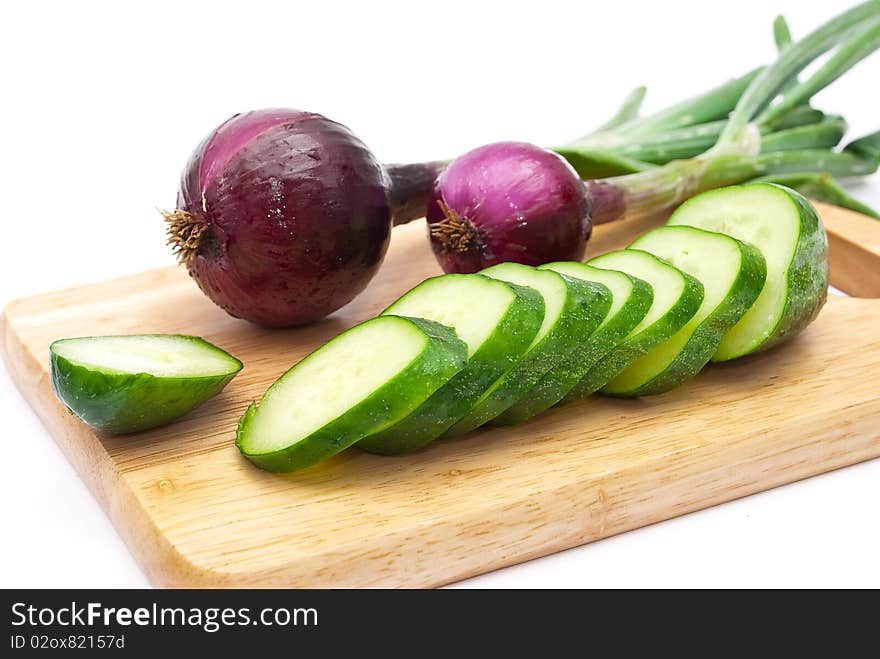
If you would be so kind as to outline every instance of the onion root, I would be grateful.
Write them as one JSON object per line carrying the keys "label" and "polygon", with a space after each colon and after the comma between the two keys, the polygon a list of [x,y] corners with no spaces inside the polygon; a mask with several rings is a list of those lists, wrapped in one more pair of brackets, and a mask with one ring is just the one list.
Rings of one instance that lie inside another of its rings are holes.
{"label": "onion root", "polygon": [[173,252],[180,264],[189,265],[194,261],[199,252],[203,236],[208,228],[207,223],[201,218],[192,213],[179,209],[172,211],[160,211],[166,223],[167,240],[166,244],[171,246]]}
{"label": "onion root", "polygon": [[440,243],[444,251],[459,253],[464,253],[479,245],[479,237],[475,226],[467,218],[463,218],[454,210],[441,200],[436,201],[444,214],[444,219],[429,225],[430,235]]}

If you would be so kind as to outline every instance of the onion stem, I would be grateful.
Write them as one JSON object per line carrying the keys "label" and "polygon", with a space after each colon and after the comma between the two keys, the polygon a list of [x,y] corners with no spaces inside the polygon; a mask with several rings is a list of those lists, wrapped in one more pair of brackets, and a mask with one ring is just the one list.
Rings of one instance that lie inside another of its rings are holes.
{"label": "onion stem", "polygon": [[858,34],[835,51],[824,65],[805,81],[797,84],[784,94],[779,103],[765,110],[759,118],[759,121],[772,121],[773,119],[807,100],[873,52],[880,46],[880,17],[867,22],[859,31]]}
{"label": "onion stem", "polygon": [[615,131],[617,135],[629,137],[662,132],[726,118],[733,109],[744,92],[760,72],[759,68],[743,76],[729,81],[700,95],[677,104],[648,116],[628,122]]}
{"label": "onion stem", "polygon": [[594,133],[601,133],[617,127],[627,122],[636,118],[643,102],[647,91],[646,87],[640,86],[631,91],[625,99],[618,110],[612,118],[598,128]]}
{"label": "onion stem", "polygon": [[855,140],[847,145],[844,149],[844,152],[851,153],[876,164],[880,164],[880,131],[876,132]]}
{"label": "onion stem", "polygon": [[784,16],[778,15],[774,21],[773,28],[774,38],[778,51],[781,52],[792,44],[792,38],[790,30],[786,20]]}
{"label": "onion stem", "polygon": [[761,145],[762,153],[803,149],[831,148],[837,145],[843,137],[847,129],[846,121],[841,117],[829,116],[823,122],[790,128],[763,136]]}
{"label": "onion stem", "polygon": [[825,118],[825,114],[820,110],[814,108],[805,104],[794,108],[788,112],[770,121],[763,119],[757,124],[763,129],[779,130],[796,126],[820,122]]}
{"label": "onion stem", "polygon": [[[704,152],[715,144],[725,127],[726,121],[715,121],[654,135],[647,136],[638,140],[600,149],[571,145],[554,148],[563,156],[586,178],[598,178],[642,171],[650,168],[650,164],[662,165],[674,160],[694,157]],[[758,127],[764,135],[761,142],[761,152],[810,148],[826,148],[834,146],[841,140],[846,129],[846,123],[842,117],[832,116],[827,117],[820,111],[804,106],[799,106],[791,111],[791,119],[786,119],[787,114],[779,117],[786,120],[782,128],[772,133],[768,125],[762,124]],[[801,122],[813,119],[808,123]]]}
{"label": "onion stem", "polygon": [[390,180],[390,202],[393,221],[394,225],[403,224],[424,216],[427,203],[437,177],[447,164],[444,160],[430,162],[406,164],[388,164],[384,166],[385,171]]}
{"label": "onion stem", "polygon": [[553,150],[565,158],[574,168],[582,178],[602,178],[639,172],[655,168],[653,164],[609,150],[571,147],[558,147]]}
{"label": "onion stem", "polygon": [[762,70],[741,96],[716,147],[719,151],[729,148],[740,140],[742,132],[748,123],[770,103],[787,81],[798,74],[819,56],[827,51],[844,38],[850,29],[864,21],[880,14],[880,0],[868,0],[829,21],[802,39],[785,48],[773,65]]}
{"label": "onion stem", "polygon": [[[792,44],[792,39],[791,33],[787,21],[784,16],[780,15],[774,20],[773,27],[774,40],[778,51],[780,53]],[[789,89],[798,83],[796,76],[787,82],[782,89]]]}

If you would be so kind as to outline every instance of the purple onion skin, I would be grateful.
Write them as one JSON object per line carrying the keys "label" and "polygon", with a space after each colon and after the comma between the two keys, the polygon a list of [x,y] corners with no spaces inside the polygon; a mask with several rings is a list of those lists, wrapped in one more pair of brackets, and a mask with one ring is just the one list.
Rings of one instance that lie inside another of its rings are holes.
{"label": "purple onion skin", "polygon": [[386,173],[364,144],[345,127],[318,114],[282,109],[255,111],[234,116],[205,139],[192,156],[183,175],[178,196],[178,210],[188,212],[204,230],[186,262],[191,275],[210,298],[230,314],[264,326],[283,327],[305,324],[326,316],[352,300],[366,286],[382,262],[389,243],[391,222]]}
{"label": "purple onion skin", "polygon": [[[440,176],[428,204],[427,217],[433,252],[446,273],[472,273],[498,263],[511,261],[534,266],[553,261],[582,259],[591,230],[589,201],[585,187],[572,167],[557,154],[527,143],[517,142],[500,142],[477,148],[454,160]],[[450,225],[450,211],[468,227],[472,239],[456,243],[444,235],[441,227]]]}

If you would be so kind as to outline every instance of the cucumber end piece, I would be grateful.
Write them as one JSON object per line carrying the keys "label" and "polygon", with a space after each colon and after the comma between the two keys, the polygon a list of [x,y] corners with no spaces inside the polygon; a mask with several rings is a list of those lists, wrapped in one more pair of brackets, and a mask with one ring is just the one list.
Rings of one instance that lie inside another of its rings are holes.
{"label": "cucumber end piece", "polygon": [[814,207],[798,192],[775,183],[759,182],[707,191],[688,200],[673,213],[669,220],[669,225],[688,225],[729,235],[755,247],[765,256],[767,271],[765,286],[751,308],[727,334],[713,357],[713,361],[726,361],[770,348],[796,335],[814,319],[827,299],[828,283],[828,244],[825,229]]}
{"label": "cucumber end piece", "polygon": [[54,341],[50,347],[50,373],[53,389],[63,404],[84,422],[102,431],[115,434],[125,434],[144,431],[164,425],[184,415],[221,391],[243,367],[240,361],[202,338],[185,335],[130,335],[124,336],[84,337]]}

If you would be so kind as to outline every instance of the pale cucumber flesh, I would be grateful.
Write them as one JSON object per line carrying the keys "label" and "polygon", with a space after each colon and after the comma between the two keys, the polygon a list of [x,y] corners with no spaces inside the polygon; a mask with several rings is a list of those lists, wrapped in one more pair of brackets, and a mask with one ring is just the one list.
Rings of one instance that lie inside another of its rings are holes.
{"label": "pale cucumber flesh", "polygon": [[382,315],[395,315],[428,319],[454,329],[459,338],[468,346],[469,355],[473,355],[491,336],[515,299],[515,293],[504,284],[479,275],[464,275],[452,274],[429,279],[405,294],[384,311]]}
{"label": "pale cucumber flesh", "polygon": [[597,282],[607,287],[611,293],[612,299],[611,307],[600,325],[599,330],[612,321],[627,303],[633,293],[633,282],[626,276],[616,272],[609,272],[580,262],[553,262],[539,267],[543,269],[549,269],[561,274],[583,280]]}
{"label": "pale cucumber flesh", "polygon": [[638,277],[651,285],[654,293],[652,303],[646,315],[628,336],[634,336],[655,323],[672,308],[685,291],[686,281],[679,272],[667,267],[655,257],[639,250],[621,250],[603,255],[591,260],[589,264],[598,269],[617,270]]}
{"label": "pale cucumber flesh", "polygon": [[309,435],[358,404],[384,384],[391,380],[421,353],[427,342],[427,337],[411,325],[385,321],[365,323],[339,336],[302,361],[270,389],[264,397],[249,429],[248,449],[249,453],[267,453],[282,449]]}
{"label": "pale cucumber flesh", "polygon": [[240,371],[241,363],[226,353],[195,337],[179,335],[154,335],[127,335],[77,338],[56,341],[52,347],[54,353],[74,363],[105,372],[135,374],[144,373],[157,377],[181,378],[214,376]]}
{"label": "pale cucumber flesh", "polygon": [[564,280],[552,273],[544,272],[535,268],[515,263],[503,263],[483,270],[479,273],[485,276],[521,286],[525,286],[535,289],[544,299],[544,317],[541,325],[529,348],[533,347],[541,342],[558,322],[566,301],[567,289]]}

